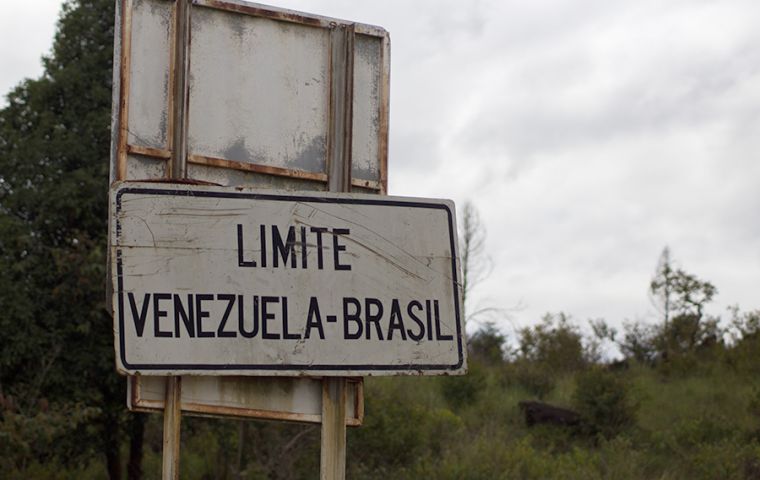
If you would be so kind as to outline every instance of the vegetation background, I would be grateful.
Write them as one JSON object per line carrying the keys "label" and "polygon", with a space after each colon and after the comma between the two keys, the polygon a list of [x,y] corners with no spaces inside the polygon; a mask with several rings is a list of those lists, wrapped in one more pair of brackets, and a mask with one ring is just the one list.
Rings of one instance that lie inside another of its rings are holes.
{"label": "vegetation background", "polygon": [[[629,322],[618,332],[601,320],[589,322],[589,335],[566,313],[547,314],[537,325],[506,334],[482,319],[501,312],[467,310],[472,320],[482,320],[469,341],[470,373],[463,377],[366,379],[366,424],[348,433],[348,477],[367,479],[632,478],[760,479],[760,312],[729,311],[723,318],[708,317],[702,312],[717,292],[716,286],[678,267],[665,249],[649,286],[645,284],[662,315],[656,324]],[[51,54],[44,60],[45,72],[40,78],[22,81],[9,95],[0,116],[0,477],[12,479],[159,478],[161,462],[161,417],[126,412],[125,381],[114,372],[111,320],[105,308],[107,200],[114,2],[110,0],[71,0],[64,8]],[[319,430],[316,426],[248,421],[188,418],[182,423],[182,478],[315,479],[319,460]],[[468,290],[487,274],[476,211],[469,210],[462,225]],[[581,420],[573,425],[539,424],[528,426],[518,401],[538,400],[575,410]],[[618,350],[623,358],[612,361],[605,352]]]}

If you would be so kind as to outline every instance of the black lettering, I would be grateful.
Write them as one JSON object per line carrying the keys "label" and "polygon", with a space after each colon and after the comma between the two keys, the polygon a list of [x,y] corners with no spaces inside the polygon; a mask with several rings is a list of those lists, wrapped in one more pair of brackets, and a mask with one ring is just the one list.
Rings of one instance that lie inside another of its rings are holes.
{"label": "black lettering", "polygon": [[267,260],[266,262],[267,254],[266,249],[267,245],[266,236],[266,229],[265,225],[260,225],[260,233],[261,255],[261,266],[265,268],[267,265]]}
{"label": "black lettering", "polygon": [[135,327],[138,337],[142,337],[144,330],[150,298],[150,294],[145,294],[140,314],[138,314],[133,292],[128,292],[128,297]]}
{"label": "black lettering", "polygon": [[283,265],[287,267],[288,258],[291,258],[291,268],[296,268],[295,239],[295,229],[293,226],[289,226],[286,242],[284,243],[277,226],[273,224],[272,229],[273,257],[273,267],[277,268],[279,265],[279,259],[282,257]]}
{"label": "black lettering", "polygon": [[154,329],[154,337],[171,337],[173,336],[171,331],[164,331],[160,329],[160,320],[165,317],[168,317],[168,312],[160,308],[160,301],[165,300],[171,300],[172,295],[167,293],[155,293],[153,296]]}
{"label": "black lettering", "polygon": [[[374,323],[379,340],[383,340],[382,330],[380,326],[380,322],[383,312],[382,302],[375,298],[365,298],[365,305],[366,329],[366,339],[371,339],[370,323]],[[376,313],[371,313],[371,307],[376,306]]]}
{"label": "black lettering", "polygon": [[181,319],[190,338],[195,337],[195,330],[193,310],[193,295],[188,293],[187,310],[182,303],[180,295],[174,294],[173,298],[174,308],[174,313],[175,335],[178,339],[180,336],[180,319]]}
{"label": "black lettering", "polygon": [[256,267],[256,262],[252,260],[248,261],[244,260],[244,256],[243,249],[244,251],[243,242],[243,228],[241,224],[237,224],[237,241],[238,257],[238,261],[239,267]]}
{"label": "black lettering", "polygon": [[283,338],[287,340],[299,339],[301,338],[300,334],[294,333],[292,334],[288,332],[288,309],[287,305],[288,305],[287,297],[282,297],[282,312],[283,334]]}
{"label": "black lettering", "polygon": [[311,227],[309,231],[316,233],[317,237],[317,251],[318,269],[323,270],[323,246],[322,233],[328,232],[326,228],[318,227]]}
{"label": "black lettering", "polygon": [[309,340],[310,334],[312,328],[317,328],[319,335],[320,339],[324,340],[325,339],[323,327],[317,299],[316,297],[310,297],[309,312],[308,310],[305,335],[304,337]]}
{"label": "black lettering", "polygon": [[426,316],[427,324],[427,338],[428,340],[432,340],[432,321],[431,304],[430,300],[426,300],[425,303]]}
{"label": "black lettering", "polygon": [[[357,339],[361,338],[363,328],[361,320],[361,303],[356,298],[350,297],[344,297],[343,300],[344,339]],[[349,333],[349,322],[354,322],[357,326],[357,333]],[[348,306],[353,304],[354,308],[354,313],[348,313]]]}
{"label": "black lettering", "polygon": [[300,228],[301,240],[300,245],[301,243],[301,252],[302,268],[307,268],[307,250],[306,231],[306,227],[302,226]]}
{"label": "black lettering", "polygon": [[443,335],[441,332],[440,317],[439,308],[439,304],[438,300],[433,301],[434,307],[434,314],[435,322],[436,340],[453,340],[453,335]]}
{"label": "black lettering", "polygon": [[348,229],[339,229],[335,228],[337,229],[333,229],[333,247],[334,267],[336,271],[345,270],[351,270],[351,265],[340,264],[339,257],[339,252],[346,250],[346,246],[339,244],[339,235],[348,235],[351,231]]}
{"label": "black lettering", "polygon": [[254,338],[258,334],[259,326],[259,296],[253,296],[253,314],[252,331],[245,331],[244,320],[243,296],[239,294],[238,299],[239,323],[239,330],[242,336],[246,338]]}
{"label": "black lettering", "polygon": [[220,323],[217,332],[217,337],[225,337],[229,338],[236,337],[237,333],[234,331],[225,331],[224,329],[226,325],[234,304],[235,302],[235,295],[231,294],[217,294],[217,300],[223,300],[228,302],[227,306]]}
{"label": "black lettering", "polygon": [[262,338],[267,339],[278,339],[280,338],[279,334],[273,333],[269,333],[267,328],[268,324],[268,321],[274,319],[275,317],[274,313],[269,313],[267,306],[271,303],[279,303],[279,297],[275,297],[263,296],[261,299],[261,316],[262,334]]}
{"label": "black lettering", "polygon": [[399,303],[397,299],[393,299],[392,304],[389,327],[388,332],[388,340],[392,340],[394,330],[398,330],[403,340],[407,340],[406,333],[404,327],[403,320],[400,309]]}
{"label": "black lettering", "polygon": [[214,337],[214,331],[204,331],[202,327],[202,322],[204,318],[209,318],[210,316],[208,311],[203,310],[202,302],[213,300],[214,296],[210,294],[196,294],[195,297],[196,323],[197,338],[209,338]]}
{"label": "black lettering", "polygon": [[413,299],[408,305],[407,312],[409,316],[419,327],[419,333],[413,333],[411,329],[408,329],[407,332],[409,336],[412,340],[417,341],[421,340],[424,336],[425,332],[425,325],[420,319],[413,311],[413,307],[416,307],[419,311],[423,308],[421,303]]}

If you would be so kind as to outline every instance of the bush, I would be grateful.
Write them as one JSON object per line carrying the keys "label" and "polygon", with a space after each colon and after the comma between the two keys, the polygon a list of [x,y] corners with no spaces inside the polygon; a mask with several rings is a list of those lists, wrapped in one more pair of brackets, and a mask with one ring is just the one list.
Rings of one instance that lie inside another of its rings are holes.
{"label": "bush", "polygon": [[574,405],[582,420],[582,429],[585,433],[593,435],[600,435],[606,438],[614,437],[635,424],[635,418],[638,405],[631,400],[627,385],[613,373],[605,371],[599,368],[594,368],[578,374],[576,381],[576,386],[573,398]]}
{"label": "bush", "polygon": [[542,400],[554,390],[556,385],[556,381],[553,375],[547,369],[531,363],[522,363],[516,365],[516,380],[518,384],[524,388],[531,394],[540,400]]}
{"label": "bush", "polygon": [[441,378],[441,393],[450,407],[454,409],[460,409],[468,405],[476,402],[481,392],[486,389],[487,380],[484,368],[479,362],[470,360],[468,372],[465,376],[449,376]]}
{"label": "bush", "polygon": [[539,364],[548,371],[561,372],[574,372],[582,369],[588,364],[586,352],[583,343],[583,338],[577,326],[570,323],[570,317],[562,313],[555,315],[549,314],[545,315],[541,323],[532,327],[527,327],[520,330],[519,337],[518,359]]}

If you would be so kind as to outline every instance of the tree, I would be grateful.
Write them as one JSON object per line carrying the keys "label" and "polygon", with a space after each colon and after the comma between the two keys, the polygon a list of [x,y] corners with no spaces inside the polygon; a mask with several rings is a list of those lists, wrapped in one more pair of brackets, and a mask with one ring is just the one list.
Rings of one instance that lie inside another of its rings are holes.
{"label": "tree", "polygon": [[555,315],[547,313],[539,324],[521,329],[519,333],[518,359],[534,363],[538,365],[548,372],[567,372],[581,370],[588,362],[588,356],[583,344],[583,338],[578,328],[570,322],[570,317],[561,312]]}
{"label": "tree", "polygon": [[709,282],[700,279],[694,275],[674,266],[670,256],[670,250],[666,247],[661,254],[657,269],[650,285],[650,293],[656,301],[663,316],[663,324],[649,340],[660,357],[667,359],[670,355],[689,353],[699,346],[718,343],[720,335],[717,325],[717,320],[705,318],[704,308],[717,293],[716,287]]}
{"label": "tree", "polygon": [[655,300],[664,317],[664,326],[667,327],[672,315],[694,315],[700,319],[703,315],[703,308],[717,293],[716,287],[709,282],[701,280],[694,275],[674,267],[670,257],[670,248],[665,247],[660,257],[655,274],[650,283],[650,293]]}
{"label": "tree", "polygon": [[124,381],[114,373],[112,322],[105,307],[108,160],[109,154],[114,2],[110,0],[72,0],[64,5],[50,55],[44,58],[44,74],[38,79],[24,81],[7,96],[8,106],[0,111],[0,269],[3,273],[0,295],[0,384],[5,393],[15,396],[21,413],[33,419],[42,400],[72,414],[83,408],[95,413],[85,429],[75,425],[61,432],[45,454],[55,454],[64,463],[87,459],[97,447],[104,454],[111,479],[120,477],[119,444],[123,419]]}
{"label": "tree", "polygon": [[650,283],[649,291],[654,302],[664,317],[664,325],[668,324],[671,311],[673,288],[672,284],[674,272],[671,264],[670,253],[670,249],[666,246],[661,253],[655,273]]}
{"label": "tree", "polygon": [[491,322],[486,322],[483,326],[476,331],[468,340],[468,349],[470,360],[476,360],[487,365],[498,365],[504,362],[504,353],[503,349],[506,341],[506,336]]}
{"label": "tree", "polygon": [[491,310],[489,307],[468,312],[467,308],[472,289],[489,275],[491,271],[491,262],[485,251],[486,230],[481,222],[477,209],[471,202],[466,201],[463,208],[459,228],[459,244],[462,272],[462,289],[463,309],[465,313],[465,321]]}

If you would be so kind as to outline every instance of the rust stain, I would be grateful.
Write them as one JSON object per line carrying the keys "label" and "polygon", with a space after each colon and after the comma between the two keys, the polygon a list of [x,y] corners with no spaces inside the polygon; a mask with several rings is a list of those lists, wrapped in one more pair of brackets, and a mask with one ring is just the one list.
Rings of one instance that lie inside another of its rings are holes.
{"label": "rust stain", "polygon": [[390,37],[386,34],[382,39],[381,58],[380,62],[382,71],[381,88],[381,97],[379,102],[380,110],[379,115],[378,148],[378,152],[380,168],[380,193],[384,195],[387,194],[388,186],[388,157],[389,115],[390,77]]}
{"label": "rust stain", "polygon": [[127,156],[128,112],[129,86],[131,51],[132,5],[131,0],[122,0],[121,5],[121,40],[120,73],[119,98],[119,126],[117,156],[117,171],[116,180],[125,180],[127,175],[127,168],[126,164]]}
{"label": "rust stain", "polygon": [[212,182],[201,180],[187,178],[177,179],[155,178],[153,179],[129,180],[128,182],[150,183],[169,184],[195,185],[208,186],[224,186],[219,184]]}
{"label": "rust stain", "polygon": [[[174,151],[175,120],[173,113],[174,109],[175,96],[176,42],[176,32],[178,4],[175,0],[172,7],[172,15],[169,34],[169,71],[167,100],[168,126],[167,131],[168,155],[167,159],[171,159]],[[166,172],[167,176],[171,176],[171,162],[169,162],[169,167]]]}
{"label": "rust stain", "polygon": [[374,190],[383,191],[384,189],[381,183],[376,181],[353,178],[351,181],[352,186],[357,187],[365,188]]}
{"label": "rust stain", "polygon": [[258,173],[276,176],[303,179],[324,182],[328,181],[327,175],[323,173],[310,172],[299,170],[242,162],[200,155],[189,155],[188,162],[194,164],[239,170],[249,172]]}
{"label": "rust stain", "polygon": [[140,146],[131,144],[126,144],[126,152],[131,154],[149,157],[165,160],[169,160],[172,154],[171,150],[149,147]]}
{"label": "rust stain", "polygon": [[301,14],[289,11],[281,11],[271,10],[251,5],[242,5],[219,0],[193,0],[195,5],[233,12],[287,22],[318,27],[328,27],[330,22],[322,19]]}

